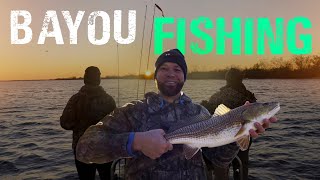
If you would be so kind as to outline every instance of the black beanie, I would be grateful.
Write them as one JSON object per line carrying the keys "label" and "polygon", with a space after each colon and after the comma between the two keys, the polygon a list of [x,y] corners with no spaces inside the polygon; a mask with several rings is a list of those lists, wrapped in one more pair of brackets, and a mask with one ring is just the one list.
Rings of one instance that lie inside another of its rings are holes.
{"label": "black beanie", "polygon": [[241,83],[244,77],[244,75],[241,70],[240,70],[236,68],[232,68],[226,72],[225,77],[225,78],[227,82],[227,84],[236,84]]}
{"label": "black beanie", "polygon": [[184,74],[184,81],[186,80],[187,72],[187,66],[184,55],[179,51],[181,50],[175,49],[173,49],[166,51],[159,56],[155,63],[155,68],[156,68],[154,76],[155,78],[159,67],[166,62],[170,62],[178,64],[181,68]]}
{"label": "black beanie", "polygon": [[100,85],[100,80],[101,82],[100,76],[101,74],[99,68],[98,68],[94,66],[92,66],[88,67],[85,71],[84,78],[84,83],[87,85],[96,86]]}

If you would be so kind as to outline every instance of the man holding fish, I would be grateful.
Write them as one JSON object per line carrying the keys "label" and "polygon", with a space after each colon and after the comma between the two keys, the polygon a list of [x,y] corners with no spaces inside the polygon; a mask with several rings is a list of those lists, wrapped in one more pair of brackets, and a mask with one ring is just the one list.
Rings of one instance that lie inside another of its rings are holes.
{"label": "man holding fish", "polygon": [[146,93],[144,100],[131,102],[120,108],[115,109],[113,113],[105,117],[97,124],[88,128],[79,141],[77,147],[77,159],[85,163],[106,163],[121,158],[129,158],[125,168],[125,179],[206,179],[206,166],[202,157],[202,152],[215,166],[227,167],[240,149],[247,149],[249,137],[258,137],[258,133],[263,133],[271,122],[277,122],[272,116],[279,110],[279,103],[245,105],[233,110],[222,105],[218,107],[213,117],[204,106],[193,103],[190,98],[181,91],[187,76],[187,66],[183,54],[177,49],[172,49],[160,55],[155,64],[155,82],[159,93]]}

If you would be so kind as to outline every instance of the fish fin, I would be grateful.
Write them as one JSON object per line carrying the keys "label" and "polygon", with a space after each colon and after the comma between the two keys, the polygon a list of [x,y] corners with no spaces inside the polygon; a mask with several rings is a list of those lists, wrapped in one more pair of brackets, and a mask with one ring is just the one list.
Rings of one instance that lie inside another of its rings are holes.
{"label": "fish fin", "polygon": [[240,126],[242,127],[240,129],[234,137],[236,138],[234,139],[240,139],[241,138],[240,135],[244,132],[245,128],[244,126]]}
{"label": "fish fin", "polygon": [[225,104],[220,104],[215,110],[213,117],[214,116],[220,116],[225,114],[229,112],[231,109],[224,105]]}
{"label": "fish fin", "polygon": [[199,150],[201,148],[195,147],[196,148],[187,145],[183,145],[183,149],[185,156],[186,159],[188,160],[192,158]]}
{"label": "fish fin", "polygon": [[239,146],[241,151],[244,151],[248,149],[250,141],[250,136],[248,135],[249,136],[244,136],[240,138],[236,141]]}

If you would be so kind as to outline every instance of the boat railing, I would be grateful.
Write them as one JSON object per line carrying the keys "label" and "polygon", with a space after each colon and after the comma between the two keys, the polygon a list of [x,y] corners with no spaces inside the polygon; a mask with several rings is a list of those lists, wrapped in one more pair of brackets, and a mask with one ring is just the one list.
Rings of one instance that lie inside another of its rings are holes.
{"label": "boat railing", "polygon": [[[125,170],[124,168],[127,162],[127,159],[123,158],[122,159],[118,159],[114,161],[111,167],[111,179],[114,180],[124,180],[125,178]],[[239,174],[240,180],[242,180],[243,174],[243,167],[242,162],[238,156],[237,156],[234,158],[238,161],[239,165]],[[214,178],[214,169],[207,169],[207,172],[208,180],[213,180]]]}

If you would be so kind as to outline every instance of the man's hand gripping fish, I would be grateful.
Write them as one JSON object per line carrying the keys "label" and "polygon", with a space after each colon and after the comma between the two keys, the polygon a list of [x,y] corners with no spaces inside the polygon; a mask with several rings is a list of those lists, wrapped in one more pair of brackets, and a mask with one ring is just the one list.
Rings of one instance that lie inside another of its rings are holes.
{"label": "man's hand gripping fish", "polygon": [[[241,106],[231,110],[223,104],[219,105],[214,114],[211,118],[205,117],[194,117],[192,121],[189,125],[184,125],[174,128],[167,133],[164,137],[172,144],[184,144],[184,151],[186,159],[190,159],[203,147],[208,147],[210,148],[224,145],[235,142],[239,145],[241,150],[243,151],[247,149],[249,145],[250,137],[249,130],[252,129],[256,130],[254,123],[257,122],[263,125],[263,120],[273,117],[280,109],[280,104],[277,102],[271,102],[269,103],[253,103]],[[205,118],[208,120],[203,120]]]}

